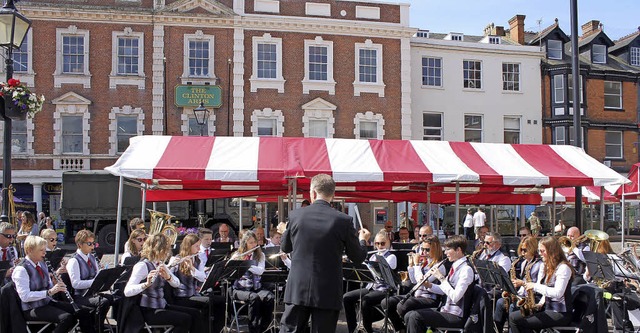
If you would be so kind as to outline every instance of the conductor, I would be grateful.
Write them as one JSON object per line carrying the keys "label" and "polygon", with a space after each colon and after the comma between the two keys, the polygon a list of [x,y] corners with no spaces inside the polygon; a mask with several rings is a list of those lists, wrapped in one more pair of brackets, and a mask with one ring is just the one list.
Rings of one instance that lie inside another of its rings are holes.
{"label": "conductor", "polygon": [[365,245],[370,236],[370,232],[364,229],[360,230],[357,238],[351,217],[335,210],[330,205],[335,193],[335,183],[331,176],[324,174],[318,174],[312,178],[310,186],[310,198],[313,203],[309,206],[291,211],[287,228],[282,237],[281,251],[291,253],[291,268],[287,281],[284,300],[285,308],[281,323],[281,333],[304,332],[311,316],[311,333],[335,332],[340,309],[342,305],[342,262],[343,250],[352,262],[359,264],[363,262],[367,254]]}

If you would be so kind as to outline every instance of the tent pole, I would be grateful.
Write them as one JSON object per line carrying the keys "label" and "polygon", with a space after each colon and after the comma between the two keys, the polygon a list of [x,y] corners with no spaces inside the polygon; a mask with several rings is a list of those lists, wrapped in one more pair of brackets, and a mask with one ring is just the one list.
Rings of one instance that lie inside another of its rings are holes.
{"label": "tent pole", "polygon": [[494,213],[495,213],[494,209],[494,205],[490,205],[490,229],[493,233],[495,231],[494,228]]}
{"label": "tent pole", "polygon": [[152,205],[153,209],[153,210],[157,210],[157,203],[155,202],[154,201]]}
{"label": "tent pole", "polygon": [[427,218],[426,216],[427,221],[423,221],[422,225],[431,225],[431,213],[432,215],[431,206],[431,195],[429,187],[427,185]]}
{"label": "tent pole", "polygon": [[604,223],[605,205],[605,191],[604,186],[601,186],[600,189],[600,230],[604,231]]}
{"label": "tent pole", "polygon": [[552,235],[555,236],[556,216],[556,192],[555,187],[552,187],[552,212],[553,210],[552,219],[552,224],[551,228],[552,232]]}
{"label": "tent pole", "polygon": [[243,215],[243,199],[241,196],[239,199],[239,215],[240,229],[242,229],[242,225]]}
{"label": "tent pole", "polygon": [[144,222],[145,216],[146,200],[147,190],[147,186],[145,183],[144,186],[142,189],[142,197],[141,214],[141,218]]}
{"label": "tent pole", "polygon": [[119,261],[118,258],[119,254],[120,234],[121,223],[122,215],[123,189],[124,183],[124,177],[120,175],[119,180],[118,200],[117,207],[116,232],[115,246],[114,253],[114,260],[113,267],[116,267]]}
{"label": "tent pole", "polygon": [[624,249],[624,244],[625,226],[626,228],[625,221],[625,193],[624,184],[622,187],[622,193],[621,198],[622,196],[621,205],[622,205],[621,210],[622,231],[621,236],[621,241],[620,245],[621,249]]}
{"label": "tent pole", "polygon": [[456,182],[455,202],[455,220],[454,218],[455,224],[455,235],[459,235],[459,225],[460,219],[459,206],[460,204],[459,199],[460,186],[459,182]]}
{"label": "tent pole", "polygon": [[[296,209],[297,205],[297,178],[294,178],[293,181],[293,190],[292,188],[293,194],[293,202],[292,207],[290,210]],[[342,206],[344,206],[343,204]]]}
{"label": "tent pole", "polygon": [[166,202],[166,208],[167,214],[171,215],[170,204],[170,202]]}

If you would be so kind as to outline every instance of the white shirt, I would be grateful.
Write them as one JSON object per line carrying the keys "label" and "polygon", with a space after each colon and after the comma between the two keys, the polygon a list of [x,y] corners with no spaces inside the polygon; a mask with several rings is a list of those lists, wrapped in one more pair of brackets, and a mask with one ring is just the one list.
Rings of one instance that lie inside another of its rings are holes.
{"label": "white shirt", "polygon": [[[418,283],[423,280],[424,275],[431,267],[425,266],[424,272],[421,265],[417,265],[408,267],[408,274],[410,279],[413,284]],[[428,289],[423,285],[415,292],[415,297],[430,297],[435,296],[428,292]],[[446,276],[447,273],[445,269],[444,265],[440,265],[439,269],[438,269],[443,276]],[[436,280],[435,276],[432,275],[426,280],[433,284]]]}
{"label": "white shirt", "polygon": [[474,279],[473,269],[467,264],[463,264],[467,262],[466,257],[462,257],[454,262],[452,266],[454,273],[452,277],[443,279],[440,285],[432,284],[428,291],[434,293],[447,296],[445,305],[442,307],[441,312],[450,313],[459,317],[462,316],[462,308],[453,305],[462,299],[462,298]]}
{"label": "white shirt", "polygon": [[[73,257],[68,260],[66,268],[67,269],[72,286],[75,289],[81,290],[90,288],[94,280],[94,279],[85,280],[81,280],[79,264],[76,258]],[[79,248],[76,252],[85,262],[89,259],[88,255],[83,254]],[[99,267],[96,267],[96,275],[100,271]]]}
{"label": "white shirt", "polygon": [[[30,278],[26,269],[21,265],[15,267],[11,276],[13,281],[15,285],[16,290],[22,302],[32,302],[40,300],[48,297],[47,292],[49,290],[35,291],[31,291],[29,286],[30,282]],[[29,257],[25,259],[35,266],[39,266],[32,261]],[[52,283],[48,277],[44,277],[49,281],[49,287],[52,287]],[[40,267],[44,269],[41,265]]]}
{"label": "white shirt", "polygon": [[545,264],[543,263],[540,267],[538,274],[538,283],[535,283],[534,287],[534,291],[544,296],[540,303],[542,303],[547,297],[554,301],[561,301],[564,297],[565,290],[568,286],[571,275],[571,268],[567,265],[563,263],[558,266],[554,274],[555,276],[555,282],[553,286],[548,286],[542,283],[546,281],[542,280],[545,274]]}
{"label": "white shirt", "polygon": [[473,218],[474,227],[481,227],[485,225],[486,217],[485,213],[481,211],[478,211],[474,213]]}
{"label": "white shirt", "polygon": [[[194,267],[191,271],[191,276],[192,276],[197,280],[201,282],[204,282],[206,278],[206,274],[203,269],[201,271],[202,261],[200,266],[199,264],[198,267]],[[173,256],[170,260],[169,262],[169,266],[171,266],[179,259],[177,256]],[[175,269],[177,270],[179,269],[179,265],[177,265]]]}
{"label": "white shirt", "polygon": [[[147,268],[146,262],[141,261],[135,264],[132,270],[132,273],[125,287],[124,293],[126,297],[134,296],[139,294],[145,290],[146,279],[150,271]],[[167,282],[173,287],[176,288],[180,286],[180,281],[174,274],[170,272],[170,278]],[[157,278],[163,278],[158,275]]]}
{"label": "white shirt", "polygon": [[479,259],[482,260],[489,260],[495,262],[502,268],[503,268],[508,275],[511,267],[511,262],[510,258],[500,251],[498,250],[492,252],[489,255],[487,251],[483,252]]}
{"label": "white shirt", "polygon": [[[211,252],[211,248],[206,248],[202,246],[202,243],[200,246],[199,256],[201,264],[201,266],[207,265],[206,264],[208,257],[206,253],[206,250],[209,249],[209,255]],[[200,270],[200,267],[199,268]]]}
{"label": "white shirt", "polygon": [[469,213],[467,213],[462,227],[469,228],[474,226],[473,215],[472,215]]}

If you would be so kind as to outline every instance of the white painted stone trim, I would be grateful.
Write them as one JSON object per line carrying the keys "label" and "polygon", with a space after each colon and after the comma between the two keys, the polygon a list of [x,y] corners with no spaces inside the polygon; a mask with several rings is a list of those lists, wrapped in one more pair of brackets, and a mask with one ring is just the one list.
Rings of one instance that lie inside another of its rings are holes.
{"label": "white painted stone trim", "polygon": [[[336,83],[333,76],[333,66],[334,62],[333,53],[333,41],[324,41],[321,36],[317,36],[314,40],[304,40],[304,53],[305,75],[302,82],[303,86],[303,93],[308,95],[311,90],[320,91],[327,91],[331,95],[335,95],[335,87]],[[327,80],[311,80],[309,77],[309,46],[322,46],[327,48]]]}
{"label": "white painted stone trim", "polygon": [[319,97],[303,105],[304,114],[302,118],[303,123],[302,132],[304,137],[309,137],[310,123],[311,120],[323,120],[327,122],[327,138],[332,138],[335,134],[335,121],[334,112],[337,108],[337,106]]}
{"label": "white painted stone trim", "polygon": [[[82,84],[84,88],[91,88],[91,75],[89,71],[89,62],[90,58],[89,55],[90,39],[89,30],[78,29],[76,25],[71,25],[67,28],[56,28],[56,68],[53,74],[54,78],[54,88],[60,88],[64,84]],[[62,43],[64,35],[82,35],[84,38],[84,70],[82,74],[73,74],[63,73],[63,64]]]}
{"label": "white painted stone trim", "polygon": [[90,138],[89,134],[90,130],[90,115],[88,107],[92,102],[82,96],[73,92],[70,92],[62,96],[53,100],[52,102],[55,106],[55,110],[53,115],[54,125],[53,123],[54,133],[54,146],[53,155],[63,155],[62,148],[62,115],[82,115],[83,119],[83,147],[81,153],[64,153],[64,155],[82,155],[86,156],[90,155],[89,142],[90,144]]}
{"label": "white painted stone trim", "polygon": [[[125,27],[123,31],[112,31],[112,69],[109,78],[110,89],[115,89],[119,85],[134,85],[138,87],[138,89],[145,90],[144,55],[144,32],[133,32],[131,27]],[[118,74],[118,39],[121,37],[134,37],[138,39],[138,74]]]}
{"label": "white painted stone trim", "polygon": [[411,107],[412,101],[411,94],[412,90],[411,79],[411,48],[410,43],[411,39],[409,37],[401,38],[401,70],[400,68],[401,87],[401,139],[406,140],[410,140],[412,137],[412,120]]}
{"label": "white painted stone trim", "polygon": [[[32,29],[27,34],[23,43],[27,43],[27,53],[28,57],[27,72],[16,72],[14,66],[14,72],[13,77],[18,79],[29,87],[35,87],[35,76],[36,74],[33,69],[33,44]],[[6,71],[5,66],[0,66],[0,73],[2,73],[4,78]],[[4,79],[1,80],[4,81]]]}
{"label": "white painted stone trim", "polygon": [[245,41],[243,28],[234,28],[233,55],[233,90],[232,94],[233,102],[233,119],[232,136],[244,136],[244,65],[245,61],[244,54],[245,49],[244,42]]}
{"label": "white painted stone trim", "polygon": [[[26,148],[24,153],[20,153],[12,152],[11,156],[17,158],[30,156],[34,156],[35,154],[33,147],[34,139],[35,139],[33,133],[35,126],[32,118],[27,118],[26,121]],[[0,122],[0,131],[4,133],[4,122]],[[0,144],[4,145],[4,134],[0,139]],[[4,146],[3,149],[0,153],[1,157],[4,151]]]}
{"label": "white painted stone trim", "polygon": [[328,4],[307,2],[306,4],[305,2],[305,13],[306,15],[315,16],[325,16],[327,17],[331,16],[331,4]]}
{"label": "white painted stone trim", "polygon": [[368,19],[372,19],[379,20],[380,18],[380,7],[364,6],[356,6],[356,18]]}
{"label": "white painted stone trim", "polygon": [[354,118],[354,135],[356,139],[360,139],[360,121],[377,122],[377,139],[381,141],[384,137],[384,126],[385,122],[384,118],[382,114],[378,114],[368,111],[364,113],[357,113]]}
{"label": "white painted stone trim", "polygon": [[153,34],[152,75],[152,125],[151,129],[153,135],[164,135],[164,75],[164,25],[159,24],[154,26]]}
{"label": "white painted stone trim", "polygon": [[[369,38],[363,43],[355,43],[355,60],[354,65],[355,79],[353,83],[354,89],[354,96],[360,96],[361,93],[377,93],[379,97],[384,97],[385,93],[385,86],[383,78],[383,45],[373,43]],[[376,74],[377,82],[373,83],[367,82],[359,82],[359,49],[373,49],[377,51],[376,62]]]}
{"label": "white painted stone trim", "polygon": [[[181,83],[186,84],[189,82],[196,85],[215,84],[217,79],[215,72],[215,35],[205,35],[202,30],[196,30],[194,34],[184,34],[183,51],[183,72],[181,78]],[[201,41],[205,40],[209,42],[209,74],[200,76],[191,76],[189,73],[189,42],[193,40]]]}
{"label": "white painted stone trim", "polygon": [[[190,108],[184,107],[181,116],[181,130],[183,136],[189,136],[189,119],[194,119],[195,117],[193,110],[195,108],[191,107]],[[216,119],[216,113],[214,110],[210,110],[209,117],[207,123],[207,131],[206,136],[213,136],[216,131],[215,123]]]}
{"label": "white painted stone trim", "polygon": [[279,1],[277,0],[254,0],[254,11],[259,12],[275,13],[279,13],[280,11],[279,5]]}
{"label": "white painted stone trim", "polygon": [[270,108],[265,108],[261,110],[254,110],[251,117],[251,121],[252,123],[251,128],[251,132],[254,137],[258,136],[258,119],[276,119],[276,132],[274,136],[278,137],[282,137],[284,132],[284,118],[283,114],[281,110],[274,110]]}
{"label": "white painted stone trim", "polygon": [[120,154],[117,150],[117,119],[119,115],[128,116],[137,116],[137,128],[136,135],[144,135],[144,123],[145,115],[143,109],[138,107],[134,109],[131,105],[126,105],[121,108],[113,106],[109,114],[109,128],[110,134],[109,141],[110,147],[109,151],[109,155],[115,156]]}
{"label": "white painted stone trim", "polygon": [[[282,38],[273,38],[270,33],[265,33],[262,37],[254,36],[252,39],[252,75],[250,79],[250,88],[251,92],[257,92],[258,89],[277,89],[279,93],[284,93],[284,85],[285,81],[282,72]],[[269,78],[258,78],[257,74],[258,66],[258,59],[257,55],[258,49],[258,44],[276,44],[276,57],[277,63],[276,74],[276,78],[273,79]]]}

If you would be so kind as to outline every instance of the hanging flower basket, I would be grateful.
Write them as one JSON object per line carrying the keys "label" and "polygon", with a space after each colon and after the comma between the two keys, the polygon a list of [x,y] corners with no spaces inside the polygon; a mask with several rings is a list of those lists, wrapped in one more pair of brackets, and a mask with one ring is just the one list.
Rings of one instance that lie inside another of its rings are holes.
{"label": "hanging flower basket", "polygon": [[24,120],[28,117],[33,118],[37,113],[41,111],[45,100],[44,95],[38,96],[30,91],[27,86],[23,84],[17,79],[9,79],[7,83],[0,83],[0,96],[3,100],[2,106],[3,116],[15,120]]}

